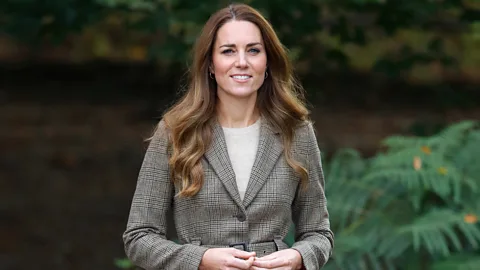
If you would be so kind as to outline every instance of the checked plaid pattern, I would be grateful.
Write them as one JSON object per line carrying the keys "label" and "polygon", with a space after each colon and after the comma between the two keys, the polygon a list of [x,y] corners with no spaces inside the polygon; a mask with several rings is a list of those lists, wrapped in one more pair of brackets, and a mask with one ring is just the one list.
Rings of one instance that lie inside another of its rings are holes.
{"label": "checked plaid pattern", "polygon": [[[297,249],[302,256],[305,270],[320,269],[328,260],[332,253],[334,242],[334,236],[330,228],[320,154],[312,124],[308,122],[297,129],[292,150],[295,159],[305,165],[309,173],[309,182],[306,191],[299,190],[299,179],[285,161],[281,138],[266,121],[262,121],[259,146],[244,200],[242,201],[237,189],[234,172],[229,159],[222,129],[216,121],[213,127],[213,140],[202,161],[205,179],[203,187],[196,196],[189,198],[181,198],[175,195],[178,191],[171,181],[168,162],[168,139],[166,127],[162,121],[147,150],[139,173],[136,187],[131,205],[127,226],[123,236],[127,256],[136,266],[146,269],[198,269],[203,255],[209,246],[227,246],[234,243],[260,243],[272,241],[276,237],[285,238],[293,221],[296,229],[296,238],[292,248]],[[179,243],[171,241],[167,231],[175,230]],[[173,228],[168,228],[168,224],[175,224]]]}

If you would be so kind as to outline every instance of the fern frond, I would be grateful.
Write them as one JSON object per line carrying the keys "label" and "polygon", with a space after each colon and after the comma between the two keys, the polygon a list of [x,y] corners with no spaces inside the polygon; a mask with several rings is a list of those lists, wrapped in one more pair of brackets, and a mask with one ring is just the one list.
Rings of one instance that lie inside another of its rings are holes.
{"label": "fern frond", "polygon": [[381,145],[387,146],[390,153],[397,152],[407,148],[412,149],[418,149],[422,147],[426,147],[443,155],[448,154],[448,152],[453,150],[461,145],[463,141],[462,139],[470,132],[480,124],[476,121],[462,121],[457,123],[456,123],[449,126],[434,136],[428,137],[398,136],[398,135],[388,137],[381,142]]}
{"label": "fern frond", "polygon": [[480,177],[478,177],[480,174],[480,131],[474,131],[469,134],[466,139],[465,143],[454,153],[452,153],[451,161],[457,168],[470,176],[477,176],[480,184]]}
{"label": "fern frond", "polygon": [[[419,196],[410,196],[413,204],[418,204],[421,196],[426,191],[432,191],[446,201],[448,201],[451,195],[458,202],[461,198],[461,188],[463,184],[467,184],[457,170],[453,167],[444,167],[445,171],[425,170],[419,170],[419,171],[403,169],[386,169],[369,172],[362,180],[368,183],[383,182],[383,183],[394,182],[402,185],[413,195],[417,194]],[[471,186],[475,184],[467,183]]]}
{"label": "fern frond", "polygon": [[434,160],[443,161],[444,157],[440,155],[436,154],[426,154],[422,152],[421,147],[416,147],[414,148],[409,148],[401,149],[395,152],[391,152],[379,154],[375,157],[370,160],[369,163],[371,170],[375,169],[376,170],[384,168],[393,167],[399,167],[412,168],[413,164],[413,160],[416,156],[422,160]]}
{"label": "fern frond", "polygon": [[419,159],[421,163],[421,168],[427,169],[431,168],[436,169],[439,167],[444,166],[449,162],[445,157],[436,153],[426,154],[422,152],[420,148],[406,148],[393,153],[381,154],[376,157],[371,159],[369,165],[370,165],[369,170],[377,170],[385,168],[401,168],[410,169],[414,168],[414,159]]}
{"label": "fern frond", "polygon": [[338,230],[342,230],[346,228],[349,224],[360,217],[365,211],[365,202],[367,198],[368,194],[360,197],[358,194],[355,198],[358,200],[351,200],[353,199],[346,200],[342,200],[342,198],[336,198],[326,199],[330,202],[328,207],[331,218],[331,226]]}
{"label": "fern frond", "polygon": [[411,236],[412,243],[415,251],[419,251],[423,247],[432,255],[440,254],[446,256],[450,255],[451,247],[458,251],[462,250],[462,242],[456,231],[466,238],[472,246],[477,247],[480,240],[480,229],[474,224],[469,224],[464,221],[465,213],[455,213],[450,210],[434,210],[429,213],[418,218],[411,224],[399,227],[397,233],[406,237]]}
{"label": "fern frond", "polygon": [[335,229],[340,230],[347,226],[351,221],[360,217],[365,210],[368,199],[371,195],[372,191],[370,187],[359,181],[359,177],[363,174],[366,166],[358,151],[351,149],[340,149],[324,167],[325,175],[329,179],[326,183],[326,195],[329,202],[329,211],[332,218],[332,225]]}
{"label": "fern frond", "polygon": [[359,235],[346,235],[342,233],[336,236],[336,248],[333,257],[325,267],[326,270],[331,269],[354,270],[363,269],[367,270],[374,269],[384,270],[385,269],[394,269],[393,264],[390,260],[377,256],[374,251],[375,243],[378,241],[371,241],[371,240]]}
{"label": "fern frond", "polygon": [[337,181],[340,179],[353,178],[357,177],[361,175],[365,169],[366,165],[360,154],[356,149],[341,149],[335,153],[331,159],[324,167],[325,174],[327,179],[334,179]]}
{"label": "fern frond", "polygon": [[397,234],[394,232],[390,232],[392,233],[385,235],[387,236],[381,240],[378,244],[375,250],[375,254],[386,258],[393,259],[400,257],[407,249],[411,247],[412,243],[410,239],[401,234]]}
{"label": "fern frond", "polygon": [[404,189],[398,183],[392,182],[380,183],[382,182],[372,183],[367,182],[360,179],[352,179],[349,181],[333,181],[329,187],[327,194],[328,207],[331,218],[331,225],[337,230],[342,230],[351,225],[352,222],[360,220],[364,221],[364,219],[372,215],[372,213],[383,213],[383,210],[393,203],[399,204],[398,199],[400,195],[404,194]]}
{"label": "fern frond", "polygon": [[444,154],[448,154],[448,152],[453,150],[461,146],[464,140],[463,139],[468,135],[469,131],[471,131],[478,126],[478,122],[474,121],[462,121],[457,123],[456,123],[449,126],[445,129],[436,135],[432,136],[429,140],[430,144],[435,146],[439,152]]}
{"label": "fern frond", "polygon": [[380,144],[387,147],[389,151],[397,151],[401,149],[408,148],[418,148],[428,143],[428,138],[416,137],[410,137],[398,135],[393,135],[381,141]]}
{"label": "fern frond", "polygon": [[451,138],[453,137],[458,138],[462,136],[467,132],[472,130],[478,127],[479,123],[478,121],[470,120],[464,120],[459,122],[455,123],[452,124],[447,127],[438,134],[439,137],[446,137]]}
{"label": "fern frond", "polygon": [[480,213],[480,194],[476,193],[472,193],[474,194],[468,194],[470,195],[468,198],[464,198],[463,201],[464,202],[462,210],[466,212],[476,213]]}
{"label": "fern frond", "polygon": [[[480,211],[480,196],[479,192],[480,176],[480,131],[476,121],[463,121],[450,126],[432,137],[414,137],[392,136],[382,142],[389,147],[386,152],[380,154],[369,160],[362,159],[357,150],[345,149],[336,153],[332,160],[325,166],[328,206],[331,217],[331,225],[336,234],[336,244],[334,255],[325,268],[330,269],[393,269],[396,262],[398,267],[431,267],[431,261],[442,260],[443,266],[451,254],[457,251],[466,252],[480,248],[480,228],[477,224]],[[405,259],[416,261],[405,265]],[[480,267],[477,258],[470,258]],[[427,257],[424,262],[422,256],[427,253]]]}
{"label": "fern frond", "polygon": [[442,261],[436,263],[432,265],[432,270],[478,270],[480,267],[480,255],[470,254],[460,254],[448,258]]}

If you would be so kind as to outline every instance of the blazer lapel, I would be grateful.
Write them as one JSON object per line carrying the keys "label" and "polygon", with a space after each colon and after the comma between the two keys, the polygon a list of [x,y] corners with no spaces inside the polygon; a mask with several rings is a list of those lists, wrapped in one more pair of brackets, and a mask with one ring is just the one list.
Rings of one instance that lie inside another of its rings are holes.
{"label": "blazer lapel", "polygon": [[235,202],[236,203],[243,208],[242,200],[241,200],[240,196],[236,182],[236,176],[232,167],[229,156],[223,131],[221,127],[217,121],[215,121],[212,126],[212,141],[210,146],[207,150],[205,154],[206,159],[208,160],[213,169],[220,179],[225,187],[227,191]]}
{"label": "blazer lapel", "polygon": [[283,151],[283,145],[280,136],[272,128],[269,124],[264,121],[262,121],[260,136],[257,153],[252,170],[250,178],[243,201],[243,205],[246,207],[250,204],[265,183],[270,173]]}

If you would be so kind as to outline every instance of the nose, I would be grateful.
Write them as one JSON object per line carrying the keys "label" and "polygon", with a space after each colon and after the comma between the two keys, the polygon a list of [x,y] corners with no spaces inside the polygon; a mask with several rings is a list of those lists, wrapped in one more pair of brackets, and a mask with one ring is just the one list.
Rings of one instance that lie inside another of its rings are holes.
{"label": "nose", "polygon": [[248,64],[245,53],[242,52],[238,54],[238,57],[236,63],[236,67],[240,68],[244,68],[248,66]]}

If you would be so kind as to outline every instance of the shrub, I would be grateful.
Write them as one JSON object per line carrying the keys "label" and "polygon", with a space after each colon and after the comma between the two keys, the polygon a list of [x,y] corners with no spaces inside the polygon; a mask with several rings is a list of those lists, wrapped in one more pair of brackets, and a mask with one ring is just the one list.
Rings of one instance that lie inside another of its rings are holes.
{"label": "shrub", "polygon": [[436,135],[429,137],[416,137],[392,136],[383,141],[386,150],[369,159],[362,159],[357,151],[350,149],[340,150],[325,167],[327,183],[326,189],[332,226],[336,236],[336,243],[334,255],[325,269],[472,269],[480,263],[479,243],[480,239],[480,229],[477,223],[477,218],[480,208],[480,199],[478,187],[480,183],[480,132],[477,122],[464,121],[450,126]]}

